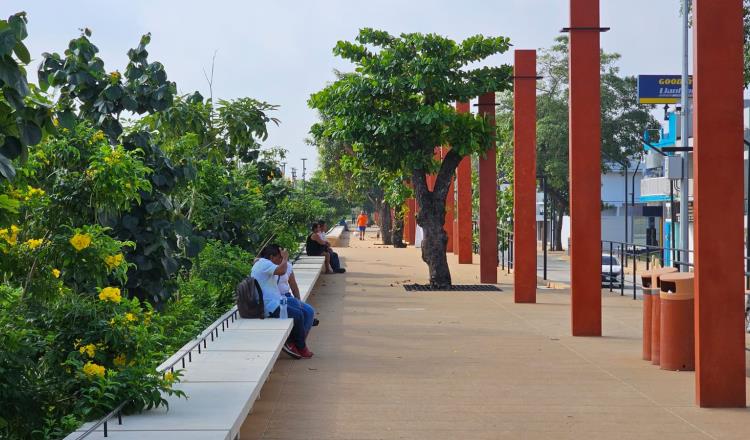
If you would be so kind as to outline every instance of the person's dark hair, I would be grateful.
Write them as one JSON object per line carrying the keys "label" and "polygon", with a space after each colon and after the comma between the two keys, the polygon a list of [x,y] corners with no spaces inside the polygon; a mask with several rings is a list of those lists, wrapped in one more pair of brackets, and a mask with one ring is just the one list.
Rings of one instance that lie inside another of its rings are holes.
{"label": "person's dark hair", "polygon": [[269,259],[269,260],[273,257],[278,256],[280,253],[280,247],[276,244],[268,244],[268,245],[264,247],[260,254],[261,258]]}
{"label": "person's dark hair", "polygon": [[318,223],[319,225],[323,226],[327,224],[325,220],[319,220]]}
{"label": "person's dark hair", "polygon": [[315,229],[320,225],[316,222],[313,222],[311,225],[311,231],[313,231],[314,233]]}

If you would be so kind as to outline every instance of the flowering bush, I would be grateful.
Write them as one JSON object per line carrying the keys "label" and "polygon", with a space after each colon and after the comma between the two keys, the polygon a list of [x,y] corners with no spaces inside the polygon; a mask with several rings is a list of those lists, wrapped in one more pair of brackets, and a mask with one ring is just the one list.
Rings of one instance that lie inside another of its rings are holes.
{"label": "flowering bush", "polygon": [[[133,401],[128,410],[133,411],[164,404],[163,395],[184,395],[171,387],[179,378],[180,372],[163,376],[154,369],[168,354],[169,341],[164,332],[163,317],[155,313],[149,305],[123,298],[117,288],[103,288],[99,298],[77,294],[65,288],[42,308],[22,301],[21,291],[1,287],[0,295],[0,327],[11,331],[0,332],[0,343],[4,348],[0,353],[0,398],[0,438],[3,432],[3,424],[20,437],[44,436],[31,432],[36,427],[26,421],[35,416],[42,420],[62,420],[65,415],[73,425],[86,419],[99,417],[124,400]],[[55,426],[64,430],[58,422]]]}

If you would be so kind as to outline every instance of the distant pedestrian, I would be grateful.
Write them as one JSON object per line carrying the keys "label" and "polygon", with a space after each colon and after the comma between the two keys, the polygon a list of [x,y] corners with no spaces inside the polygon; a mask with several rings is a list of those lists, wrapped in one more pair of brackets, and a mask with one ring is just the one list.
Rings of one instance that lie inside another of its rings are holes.
{"label": "distant pedestrian", "polygon": [[364,210],[362,210],[357,219],[357,224],[359,231],[360,240],[364,240],[365,238],[365,234],[366,228],[369,220]]}

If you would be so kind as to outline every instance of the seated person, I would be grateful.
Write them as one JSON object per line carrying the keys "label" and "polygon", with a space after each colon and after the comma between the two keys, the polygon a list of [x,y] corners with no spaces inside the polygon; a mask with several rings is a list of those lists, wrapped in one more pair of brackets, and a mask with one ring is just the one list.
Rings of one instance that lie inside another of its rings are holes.
{"label": "seated person", "polygon": [[[268,244],[261,252],[260,257],[255,262],[251,270],[251,275],[258,283],[263,294],[266,316],[273,318],[279,318],[281,309],[281,294],[278,287],[276,277],[286,274],[288,262],[288,253],[275,244]],[[311,358],[313,354],[306,345],[306,333],[304,323],[304,312],[297,304],[287,303],[287,314],[294,322],[290,337],[282,349],[286,353],[296,359],[305,358]]]}
{"label": "seated person", "polygon": [[345,269],[341,268],[339,257],[337,253],[333,251],[331,246],[326,237],[326,223],[323,219],[318,222],[319,228],[319,235],[325,244],[326,250],[330,255],[330,263],[333,270],[337,273],[344,273]]}
{"label": "seated person", "polygon": [[287,296],[289,305],[293,303],[298,307],[302,309],[304,314],[304,325],[306,334],[308,334],[312,326],[316,326],[319,322],[315,317],[315,311],[313,307],[301,300],[299,290],[293,270],[293,266],[291,262],[288,262],[285,274],[277,277],[277,283],[280,293]]}
{"label": "seated person", "polygon": [[338,225],[342,226],[344,227],[344,231],[347,232],[349,231],[347,222],[346,221],[344,217],[342,217],[339,222]]}
{"label": "seated person", "polygon": [[325,258],[324,265],[326,274],[335,273],[330,264],[330,254],[326,251],[325,242],[320,237],[318,233],[319,231],[319,227],[318,223],[313,223],[311,227],[311,231],[306,240],[306,254],[309,256],[324,256]]}

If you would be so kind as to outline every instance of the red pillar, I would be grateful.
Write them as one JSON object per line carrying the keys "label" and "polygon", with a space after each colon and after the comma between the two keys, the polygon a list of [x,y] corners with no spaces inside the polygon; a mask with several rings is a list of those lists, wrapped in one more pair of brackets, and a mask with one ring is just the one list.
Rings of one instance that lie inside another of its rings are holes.
{"label": "red pillar", "polygon": [[[444,228],[447,234],[448,239],[446,248],[446,252],[453,252],[454,220],[454,178],[452,175],[446,201],[446,212],[444,224]],[[441,149],[441,156],[443,159],[449,150],[446,146]]]}
{"label": "red pillar", "polygon": [[407,235],[407,243],[411,245],[415,245],[416,229],[416,212],[417,206],[416,201],[413,197],[407,200],[408,213],[407,216],[408,220],[408,224],[406,229]]}
{"label": "red pillar", "polygon": [[[491,146],[479,160],[479,186],[480,212],[479,216],[480,270],[480,282],[493,284],[497,282],[498,251],[497,240],[497,201],[496,197],[497,187],[496,152],[495,139],[493,132]],[[495,92],[489,92],[479,96],[479,112],[490,122],[491,126],[495,127]]]}
{"label": "red pillar", "polygon": [[694,152],[695,286],[696,402],[700,407],[746,407],[743,263],[743,70],[743,2],[739,0],[695,0],[694,4],[694,131]]}
{"label": "red pillar", "polygon": [[[471,157],[464,157],[459,164],[457,171],[457,215],[456,244],[458,248],[458,256],[459,264],[472,264],[473,257],[472,250],[472,204],[471,169]],[[466,113],[470,111],[469,102],[459,102],[455,104],[457,112],[462,113]]]}
{"label": "red pillar", "polygon": [[601,266],[600,167],[600,136],[601,126],[600,103],[600,67],[599,0],[570,0],[570,19],[569,74],[570,78],[569,107],[569,164],[571,235],[571,286],[572,308],[572,335],[577,336],[601,336],[601,298],[600,275]]}
{"label": "red pillar", "polygon": [[536,250],[537,246],[536,239],[536,50],[516,50],[514,62],[514,221],[514,288],[514,298],[516,303],[536,303]]}

